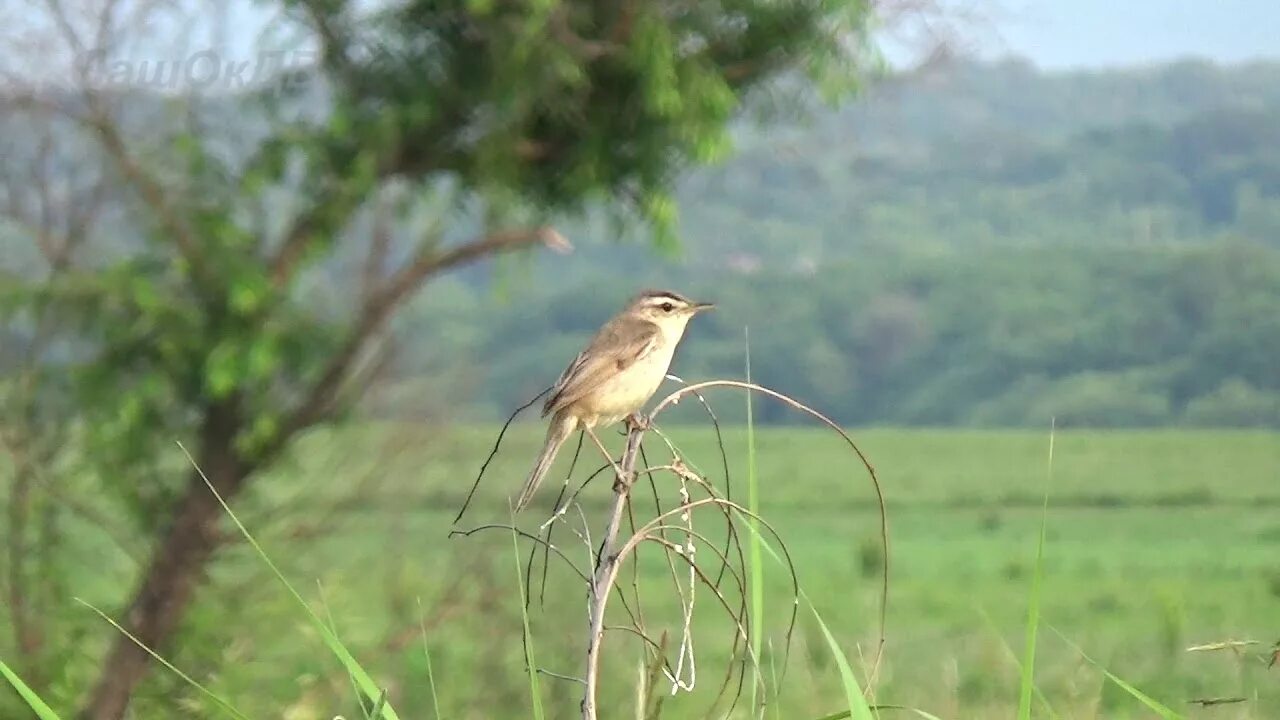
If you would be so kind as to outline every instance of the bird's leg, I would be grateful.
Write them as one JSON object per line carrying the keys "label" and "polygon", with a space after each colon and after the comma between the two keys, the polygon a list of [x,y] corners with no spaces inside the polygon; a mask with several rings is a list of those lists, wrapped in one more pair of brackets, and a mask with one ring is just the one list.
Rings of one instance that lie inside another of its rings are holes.
{"label": "bird's leg", "polygon": [[625,488],[630,482],[630,478],[624,477],[624,472],[604,446],[592,428],[588,426],[583,427],[612,466],[615,472],[616,480],[614,487],[616,491],[620,482]]}
{"label": "bird's leg", "polygon": [[650,429],[651,425],[650,417],[639,411],[636,411],[627,416],[624,421],[628,434],[633,431],[644,431]]}
{"label": "bird's leg", "polygon": [[585,426],[583,428],[591,437],[591,441],[595,442],[595,447],[600,447],[600,454],[604,455],[605,459],[609,461],[609,465],[613,465],[613,474],[622,479],[622,469],[604,447],[604,443],[600,442],[600,438],[595,434],[595,430]]}

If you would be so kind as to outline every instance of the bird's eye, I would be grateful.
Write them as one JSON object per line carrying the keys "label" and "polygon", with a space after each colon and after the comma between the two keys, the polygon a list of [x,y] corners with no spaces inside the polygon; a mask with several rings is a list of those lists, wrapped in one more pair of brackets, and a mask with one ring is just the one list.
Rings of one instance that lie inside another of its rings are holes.
{"label": "bird's eye", "polygon": [[674,309],[674,305],[669,302],[665,302],[659,307],[665,312],[670,312]]}

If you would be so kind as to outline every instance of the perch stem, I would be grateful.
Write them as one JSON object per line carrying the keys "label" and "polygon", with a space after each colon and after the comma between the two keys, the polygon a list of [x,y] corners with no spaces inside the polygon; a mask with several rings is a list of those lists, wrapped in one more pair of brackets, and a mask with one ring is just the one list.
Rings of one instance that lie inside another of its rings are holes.
{"label": "perch stem", "polygon": [[616,573],[618,558],[617,540],[635,471],[636,461],[644,430],[640,424],[629,424],[626,446],[619,465],[614,467],[618,477],[613,487],[614,497],[611,511],[595,561],[595,567],[589,585],[589,638],[586,659],[585,684],[584,696],[581,706],[583,720],[598,720],[596,705],[600,663],[599,656],[604,634],[605,608]]}

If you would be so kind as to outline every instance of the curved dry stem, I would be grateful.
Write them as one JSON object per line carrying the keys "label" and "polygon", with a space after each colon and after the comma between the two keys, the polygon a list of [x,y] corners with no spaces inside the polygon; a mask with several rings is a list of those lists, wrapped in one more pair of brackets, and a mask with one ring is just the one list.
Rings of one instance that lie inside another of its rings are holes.
{"label": "curved dry stem", "polygon": [[[780,535],[772,525],[760,515],[727,498],[719,498],[714,487],[704,479],[680,465],[655,467],[683,474],[701,484],[715,502],[729,517],[732,523],[731,513],[737,512],[746,517],[755,520],[766,529],[782,553],[784,563],[790,576],[792,587],[792,610],[784,640],[784,657],[782,674],[779,681],[784,678],[789,667],[789,658],[792,640],[798,619],[800,592],[796,568],[787,546]],[[741,566],[746,567],[741,542],[736,545]]]}
{"label": "curved dry stem", "polygon": [[674,670],[665,656],[665,652],[661,643],[652,639],[645,633],[632,626],[618,625],[604,625],[605,631],[620,631],[629,633],[639,638],[643,641],[647,648],[653,651],[655,657],[661,657],[663,662],[664,670],[668,673],[674,673]]}
{"label": "curved dry stem", "polygon": [[[646,468],[640,472],[649,473],[652,479],[652,473],[662,470],[670,471],[681,477],[696,479],[699,484],[713,496],[718,496],[711,485],[698,474],[689,472],[680,451],[661,429],[654,425],[651,429],[667,446],[673,457],[672,464],[653,467],[648,465],[647,458],[645,462]],[[724,552],[726,556],[732,547],[736,546],[739,551],[739,560],[745,562],[741,549],[741,544],[736,527],[726,515],[726,532]],[[727,457],[722,438],[717,425],[717,443],[724,458],[726,482],[726,495],[728,480]],[[722,565],[717,576],[717,585],[722,581],[727,567]],[[661,507],[657,506],[657,511],[661,514]],[[673,565],[672,572],[676,572]]]}
{"label": "curved dry stem", "polygon": [[[739,604],[736,612],[731,610],[718,583],[710,586],[710,590],[719,597],[726,611],[740,628],[749,626],[749,608],[747,597],[745,579],[733,569],[729,570],[737,582]],[[656,543],[662,546],[667,556],[678,555],[688,561],[692,560],[680,546],[658,535],[649,534],[644,540]],[[724,679],[709,711],[714,710],[726,693],[735,673],[735,665],[731,664],[726,671]],[[740,697],[745,684],[746,670],[747,666],[743,665],[738,675],[739,684],[733,702],[727,712],[731,713]],[[740,642],[747,649],[749,637],[736,632],[729,653],[734,656],[738,651]],[[704,535],[695,531],[690,534],[707,545],[710,552],[721,554],[721,560],[726,559],[718,548]],[[685,526],[664,524],[654,529],[660,531],[668,529],[689,533]]]}
{"label": "curved dry stem", "polygon": [[[764,518],[732,500],[727,453],[718,419],[701,391],[712,387],[731,387],[771,397],[822,422],[837,433],[854,452],[869,474],[876,494],[884,553],[879,615],[879,641],[872,667],[879,666],[885,643],[890,568],[887,514],[883,491],[874,467],[848,433],[821,413],[785,395],[753,383],[736,381],[713,381],[683,386],[660,400],[645,427],[628,427],[625,452],[616,461],[593,435],[608,461],[570,491],[570,472],[556,499],[554,515],[535,534],[517,530],[518,536],[534,541],[526,567],[526,578],[531,578],[536,555],[543,554],[541,597],[545,598],[550,552],[565,560],[589,589],[589,636],[581,716],[588,720],[597,718],[595,705],[600,675],[601,649],[606,631],[622,630],[642,638],[647,655],[662,650],[647,634],[642,609],[638,557],[640,545],[652,542],[661,548],[680,600],[686,640],[682,642],[681,663],[671,663],[663,654],[657,667],[678,687],[691,688],[695,677],[690,664],[687,687],[681,669],[689,647],[695,590],[699,584],[709,590],[736,628],[730,653],[744,649],[743,661],[729,664],[709,712],[723,706],[725,696],[731,697],[730,713],[741,699],[748,671],[762,672],[761,661],[750,644],[750,612],[745,553],[739,523],[747,522],[774,542],[778,557],[790,574],[793,598],[782,671],[785,677],[798,616],[800,593],[798,575],[790,551],[775,528]],[[714,423],[725,479],[725,494],[687,465],[674,443],[651,422],[685,395],[696,397]],[[576,504],[585,487],[612,467],[617,476],[609,519],[593,545],[585,515],[583,533],[562,518],[564,508]],[[584,572],[551,542],[556,522],[563,521],[586,546],[590,571]],[[722,513],[726,527],[723,549],[702,530],[694,529],[694,515],[704,508]],[[641,525],[630,499],[633,484],[642,473],[647,478],[655,515]],[[649,465],[643,446],[643,434],[651,428],[667,446],[673,459],[665,465]],[[655,476],[670,472],[680,482],[681,501],[677,507],[664,508]],[[604,625],[606,607],[616,591],[632,625]],[[720,567],[714,578],[695,558],[695,551],[712,552]],[[625,562],[631,561],[631,600],[620,581]],[[689,569],[689,577],[682,580],[683,571],[677,572],[677,555]],[[470,534],[484,528],[514,529],[507,525],[492,525],[454,534]],[[481,468],[481,477],[497,450],[497,443]],[[629,527],[630,537],[617,537],[624,521]],[[731,691],[735,672],[738,676],[737,693]],[[639,458],[644,457],[643,470],[635,470]],[[466,499],[469,505],[480,476]],[[498,436],[500,442],[515,413]],[[689,490],[706,497],[691,498]]]}
{"label": "curved dry stem", "polygon": [[[732,481],[722,429],[717,416],[710,404],[703,394],[695,390],[691,392],[705,410],[713,426],[721,459],[724,478],[725,497],[732,500]],[[736,542],[740,545],[738,540],[736,527],[732,523],[728,523],[725,549],[727,554],[730,542]],[[669,375],[668,378],[680,383],[683,387],[688,388],[690,384],[679,378]],[[717,585],[721,581],[725,570],[723,566],[718,574]],[[667,441],[667,438],[655,426],[654,431]],[[668,447],[672,445],[668,440]]]}
{"label": "curved dry stem", "polygon": [[587,575],[575,565],[561,549],[551,544],[539,536],[527,532],[508,524],[493,523],[478,526],[465,530],[451,530],[448,537],[462,536],[466,537],[487,530],[504,530],[508,532],[513,532],[544,547],[549,551],[555,553],[568,564],[573,571],[584,581],[588,579]]}
{"label": "curved dry stem", "polygon": [[[549,545],[552,541],[555,521],[567,508],[569,503],[564,497],[568,489],[571,477],[581,453],[585,436],[581,431],[578,435],[578,442],[568,470],[555,502],[552,517],[543,526],[546,530],[546,540]],[[526,566],[525,579],[525,600],[526,610],[530,607],[532,600],[532,567],[538,548],[536,544],[531,550]],[[544,547],[539,600],[540,604],[545,604],[545,593],[549,563],[549,555]],[[565,500],[565,506],[560,504]]]}
{"label": "curved dry stem", "polygon": [[[717,599],[726,613],[733,621],[736,627],[734,646],[750,637],[744,622],[747,618],[745,613],[740,615],[734,611],[722,593],[700,567],[685,553],[672,550],[667,540],[650,533],[662,526],[649,523],[647,531],[639,532],[627,540],[619,551],[618,557],[622,557],[635,551],[641,543],[648,541],[656,542],[668,548],[667,556],[677,556],[684,560]],[[744,642],[743,646],[753,667],[759,668],[759,659],[755,657],[749,643]],[[732,667],[730,673],[712,706],[712,710],[718,704],[732,675]],[[688,533],[687,527],[676,525],[666,527]],[[740,680],[737,696],[740,696],[743,684]],[[717,549],[704,536],[703,541],[708,543],[711,548]],[[745,678],[745,668],[741,677]]]}
{"label": "curved dry stem", "polygon": [[[730,550],[737,550],[737,560],[741,567],[745,567],[745,556],[740,538],[736,526],[732,521],[732,512],[727,508],[722,508],[722,513],[726,520],[727,532],[722,556],[726,558],[717,575],[717,586],[721,584],[725,572],[732,567],[732,562],[727,557]],[[676,456],[671,464],[652,466],[647,466],[642,472],[652,474],[665,471],[693,481],[698,485],[711,497],[720,497],[714,486],[700,475],[690,470],[681,457]],[[661,508],[658,508],[658,514],[662,514]]]}
{"label": "curved dry stem", "polygon": [[533,405],[540,399],[552,390],[552,387],[548,387],[529,401],[512,412],[503,425],[488,455],[483,463],[463,504],[453,521],[454,526],[460,521],[468,508],[489,465],[498,452],[503,438],[510,425],[519,414]]}
{"label": "curved dry stem", "polygon": [[882,568],[883,574],[880,599],[878,644],[872,668],[879,668],[886,639],[886,623],[889,587],[890,557],[887,511],[882,487],[873,465],[846,431],[822,413],[786,395],[755,383],[726,380],[713,380],[686,386],[671,393],[660,401],[651,414],[651,419],[655,419],[663,410],[679,401],[681,397],[709,388],[726,387],[761,393],[777,400],[818,420],[836,432],[854,452],[868,472],[877,498],[883,554]]}
{"label": "curved dry stem", "polygon": [[[790,569],[797,600],[793,605],[791,626],[788,631],[788,645],[797,614],[799,592],[798,579],[790,555],[776,530],[766,521],[737,504],[722,498],[712,497],[700,499],[667,511],[648,522],[627,540],[613,556],[613,561],[606,567],[604,576],[597,580],[597,588],[609,589],[616,583],[618,569],[623,561],[635,551],[639,544],[647,540],[667,546],[671,543],[660,534],[665,530],[698,534],[683,525],[669,525],[666,521],[671,517],[709,505],[729,507],[747,517],[755,519],[772,535],[782,549],[785,561]],[[698,577],[713,593],[729,615],[737,623],[739,634],[734,639],[749,638],[748,632],[739,618],[746,618],[745,610],[739,615],[729,605],[723,594],[705,573],[684,552],[667,552],[668,556],[678,555],[693,566]],[[759,661],[747,643],[745,647],[751,666],[760,670]],[[601,592],[599,612],[603,614],[609,595]],[[719,549],[704,536],[699,538],[718,554]],[[739,595],[745,599],[745,584],[743,584]],[[599,643],[593,634],[593,641]]]}

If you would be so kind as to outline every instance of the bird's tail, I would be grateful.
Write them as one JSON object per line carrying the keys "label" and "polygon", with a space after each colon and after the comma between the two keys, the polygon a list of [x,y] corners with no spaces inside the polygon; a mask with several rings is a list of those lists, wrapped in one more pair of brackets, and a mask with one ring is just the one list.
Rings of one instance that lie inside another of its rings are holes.
{"label": "bird's tail", "polygon": [[576,428],[577,420],[574,416],[557,413],[549,424],[543,449],[522,488],[515,506],[517,514],[526,507],[553,463],[559,450]]}

